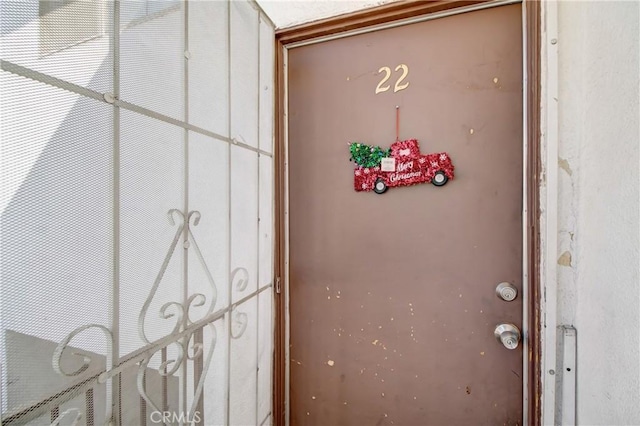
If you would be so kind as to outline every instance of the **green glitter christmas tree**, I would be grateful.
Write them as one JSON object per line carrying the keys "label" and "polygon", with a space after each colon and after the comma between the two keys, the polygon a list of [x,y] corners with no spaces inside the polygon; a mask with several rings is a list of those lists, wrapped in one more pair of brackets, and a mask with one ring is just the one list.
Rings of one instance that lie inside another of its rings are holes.
{"label": "green glitter christmas tree", "polygon": [[383,149],[378,146],[372,146],[356,142],[350,143],[350,152],[351,156],[350,161],[353,161],[360,166],[368,168],[379,166],[381,162],[382,158],[390,157],[391,149]]}

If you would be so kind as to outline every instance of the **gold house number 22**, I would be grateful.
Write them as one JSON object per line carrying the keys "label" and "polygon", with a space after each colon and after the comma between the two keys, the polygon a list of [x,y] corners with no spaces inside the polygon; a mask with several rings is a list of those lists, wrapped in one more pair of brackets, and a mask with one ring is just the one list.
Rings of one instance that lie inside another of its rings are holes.
{"label": "gold house number 22", "polygon": [[[409,82],[403,83],[407,76],[409,72],[408,66],[404,64],[399,64],[395,69],[395,71],[402,71],[402,73],[395,83],[393,92],[395,93],[405,89],[409,86]],[[383,66],[378,70],[378,74],[384,73],[385,74],[381,81],[378,84],[375,90],[375,94],[377,94],[388,91],[391,87],[389,84],[385,85],[390,78],[392,73],[390,67]]]}

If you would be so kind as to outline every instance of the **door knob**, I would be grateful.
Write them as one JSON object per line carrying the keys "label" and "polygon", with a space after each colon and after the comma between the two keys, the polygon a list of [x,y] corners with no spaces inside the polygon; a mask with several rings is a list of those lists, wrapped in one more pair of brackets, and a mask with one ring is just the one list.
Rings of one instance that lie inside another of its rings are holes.
{"label": "door knob", "polygon": [[494,334],[497,340],[503,344],[506,348],[512,350],[517,348],[519,344],[521,336],[520,330],[514,324],[507,323],[497,325],[495,329]]}

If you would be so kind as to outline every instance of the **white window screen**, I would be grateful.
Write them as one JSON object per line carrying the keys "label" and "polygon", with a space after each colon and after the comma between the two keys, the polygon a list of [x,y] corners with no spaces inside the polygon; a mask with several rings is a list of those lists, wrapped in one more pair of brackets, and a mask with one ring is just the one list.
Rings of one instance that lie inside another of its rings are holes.
{"label": "white window screen", "polygon": [[82,0],[33,1],[3,0],[0,4],[1,183],[0,342],[2,424],[151,424],[261,425],[271,423],[273,328],[272,314],[273,254],[273,96],[274,76],[273,25],[254,2],[125,0],[118,2]]}

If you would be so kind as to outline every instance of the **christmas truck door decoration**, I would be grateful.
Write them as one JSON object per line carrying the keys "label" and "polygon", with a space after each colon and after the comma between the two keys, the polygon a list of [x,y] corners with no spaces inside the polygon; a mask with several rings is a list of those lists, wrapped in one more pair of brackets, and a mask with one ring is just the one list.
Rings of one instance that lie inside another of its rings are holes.
{"label": "christmas truck door decoration", "polygon": [[391,145],[390,149],[384,150],[379,147],[355,142],[350,144],[351,161],[357,163],[354,172],[354,187],[356,191],[373,191],[378,194],[386,192],[389,187],[405,186],[428,182],[439,187],[445,185],[449,179],[454,179],[454,167],[448,154],[443,152],[424,155],[420,153],[419,144],[415,138],[403,141],[397,141]]}

